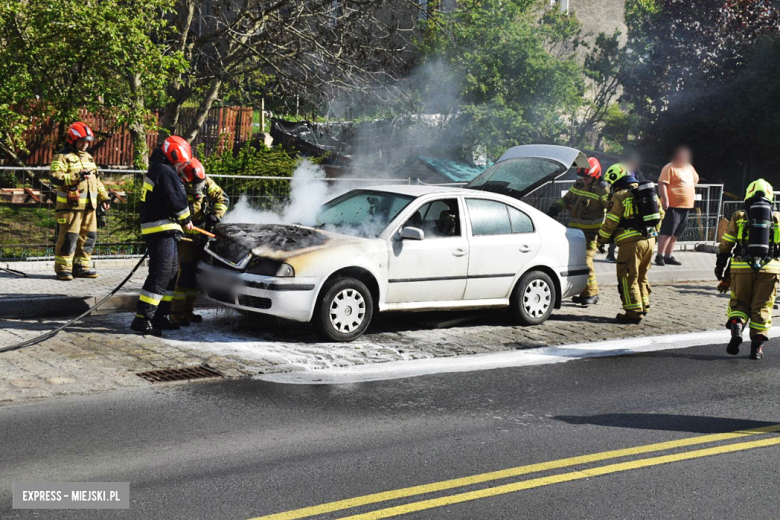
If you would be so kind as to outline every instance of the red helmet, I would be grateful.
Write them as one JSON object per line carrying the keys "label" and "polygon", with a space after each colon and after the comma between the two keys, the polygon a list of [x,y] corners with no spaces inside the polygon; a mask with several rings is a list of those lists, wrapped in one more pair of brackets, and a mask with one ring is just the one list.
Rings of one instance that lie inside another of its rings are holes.
{"label": "red helmet", "polygon": [[85,139],[87,141],[94,141],[94,136],[93,132],[89,126],[82,122],[74,122],[69,128],[67,134],[67,143],[72,144],[79,140]]}
{"label": "red helmet", "polygon": [[174,165],[186,163],[192,160],[192,156],[190,144],[184,139],[178,136],[170,136],[163,141],[162,146],[162,150],[168,160]]}
{"label": "red helmet", "polygon": [[601,166],[599,160],[595,157],[588,158],[589,168],[580,168],[577,170],[577,174],[582,177],[591,177],[595,179],[601,178],[602,172]]}
{"label": "red helmet", "polygon": [[193,182],[197,183],[205,180],[205,170],[201,162],[196,158],[194,158],[182,168],[180,175],[184,182]]}

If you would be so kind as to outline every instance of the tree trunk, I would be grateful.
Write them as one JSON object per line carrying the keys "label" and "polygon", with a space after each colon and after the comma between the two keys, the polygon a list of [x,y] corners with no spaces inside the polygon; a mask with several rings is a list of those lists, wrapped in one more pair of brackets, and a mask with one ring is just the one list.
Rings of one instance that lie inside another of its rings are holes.
{"label": "tree trunk", "polygon": [[189,127],[182,135],[188,142],[192,142],[198,135],[201,128],[204,123],[213,104],[217,100],[220,90],[222,84],[222,80],[218,78],[213,78],[210,83],[207,91],[197,110],[196,115]]}
{"label": "tree trunk", "polygon": [[148,166],[149,151],[146,138],[147,136],[147,125],[144,123],[146,115],[141,79],[139,75],[133,75],[128,78],[130,88],[133,93],[133,106],[134,120],[129,126],[129,131],[131,138],[133,149],[133,164],[136,169],[145,170]]}

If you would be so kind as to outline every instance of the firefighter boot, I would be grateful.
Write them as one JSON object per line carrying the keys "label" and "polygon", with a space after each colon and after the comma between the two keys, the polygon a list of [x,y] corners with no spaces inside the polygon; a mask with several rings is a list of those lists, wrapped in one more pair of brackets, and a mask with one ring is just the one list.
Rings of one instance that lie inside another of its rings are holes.
{"label": "firefighter boot", "polygon": [[57,279],[63,281],[69,281],[73,280],[73,274],[69,271],[61,271],[56,273]]}
{"label": "firefighter boot", "polygon": [[597,295],[588,297],[578,296],[573,297],[572,300],[575,303],[580,304],[584,306],[594,305],[599,302],[599,296]]}
{"label": "firefighter boot", "polygon": [[203,317],[191,311],[187,311],[184,316],[189,322],[194,323],[200,323],[203,321]]}
{"label": "firefighter boot", "polygon": [[140,316],[136,316],[132,322],[130,326],[132,330],[141,334],[146,335],[161,336],[162,334],[160,329],[153,326],[150,321]]}
{"label": "firefighter boot", "polygon": [[202,316],[194,313],[194,309],[197,296],[197,292],[194,294],[189,294],[187,297],[185,307],[186,309],[184,315],[185,319],[192,323],[200,323],[204,320]]}
{"label": "firefighter boot", "polygon": [[159,316],[155,315],[151,321],[152,326],[158,329],[163,330],[179,330],[180,328],[179,324],[174,323],[169,320],[167,316]]}
{"label": "firefighter boot", "polygon": [[644,315],[638,312],[630,311],[626,311],[626,312],[618,314],[616,318],[618,322],[628,324],[640,324],[644,317]]}
{"label": "firefighter boot", "polygon": [[727,353],[734,356],[739,354],[739,347],[743,340],[742,336],[744,328],[744,324],[738,319],[733,319],[728,322],[728,327],[731,331],[731,339],[726,350]]}
{"label": "firefighter boot", "polygon": [[762,347],[763,341],[762,339],[754,339],[751,343],[750,359],[757,360],[763,359],[763,351]]}
{"label": "firefighter boot", "polygon": [[82,267],[77,264],[74,267],[73,273],[73,277],[80,278],[97,278],[99,275],[96,270],[92,269],[88,267]]}
{"label": "firefighter boot", "polygon": [[169,316],[170,322],[181,327],[185,327],[190,326],[190,321],[186,318],[184,314],[172,312]]}

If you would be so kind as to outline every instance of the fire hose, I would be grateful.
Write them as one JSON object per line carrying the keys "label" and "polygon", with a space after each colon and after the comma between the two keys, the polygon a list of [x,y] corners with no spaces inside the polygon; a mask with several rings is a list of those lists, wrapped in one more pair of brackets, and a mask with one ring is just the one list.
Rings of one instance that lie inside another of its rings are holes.
{"label": "fire hose", "polygon": [[[89,315],[100,307],[120,290],[132,277],[149,255],[146,252],[143,256],[126,277],[107,295],[92,307],[87,310],[83,313],[60,326],[43,334],[16,344],[4,347],[0,347],[0,353],[13,351],[35,345],[43,341],[53,338],[61,331]],[[214,234],[199,228],[193,226],[193,230],[211,238],[216,238]]]}

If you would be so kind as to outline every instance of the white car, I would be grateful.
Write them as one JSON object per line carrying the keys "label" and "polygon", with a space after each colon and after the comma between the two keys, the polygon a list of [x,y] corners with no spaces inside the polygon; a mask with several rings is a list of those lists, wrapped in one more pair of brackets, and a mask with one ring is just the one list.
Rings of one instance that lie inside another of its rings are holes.
{"label": "white car", "polygon": [[365,332],[375,312],[474,309],[510,307],[513,320],[527,326],[544,322],[563,299],[581,292],[587,284],[586,245],[582,231],[569,229],[518,199],[492,190],[519,196],[565,173],[575,163],[588,165],[585,156],[573,149],[554,146],[524,146],[510,149],[497,163],[472,182],[469,189],[434,186],[381,186],[352,190],[325,204],[319,212],[317,228],[292,225],[219,224],[216,231],[220,238],[207,245],[205,259],[198,264],[198,284],[202,294],[232,308],[268,314],[302,322],[312,322],[324,339],[351,342]]}

